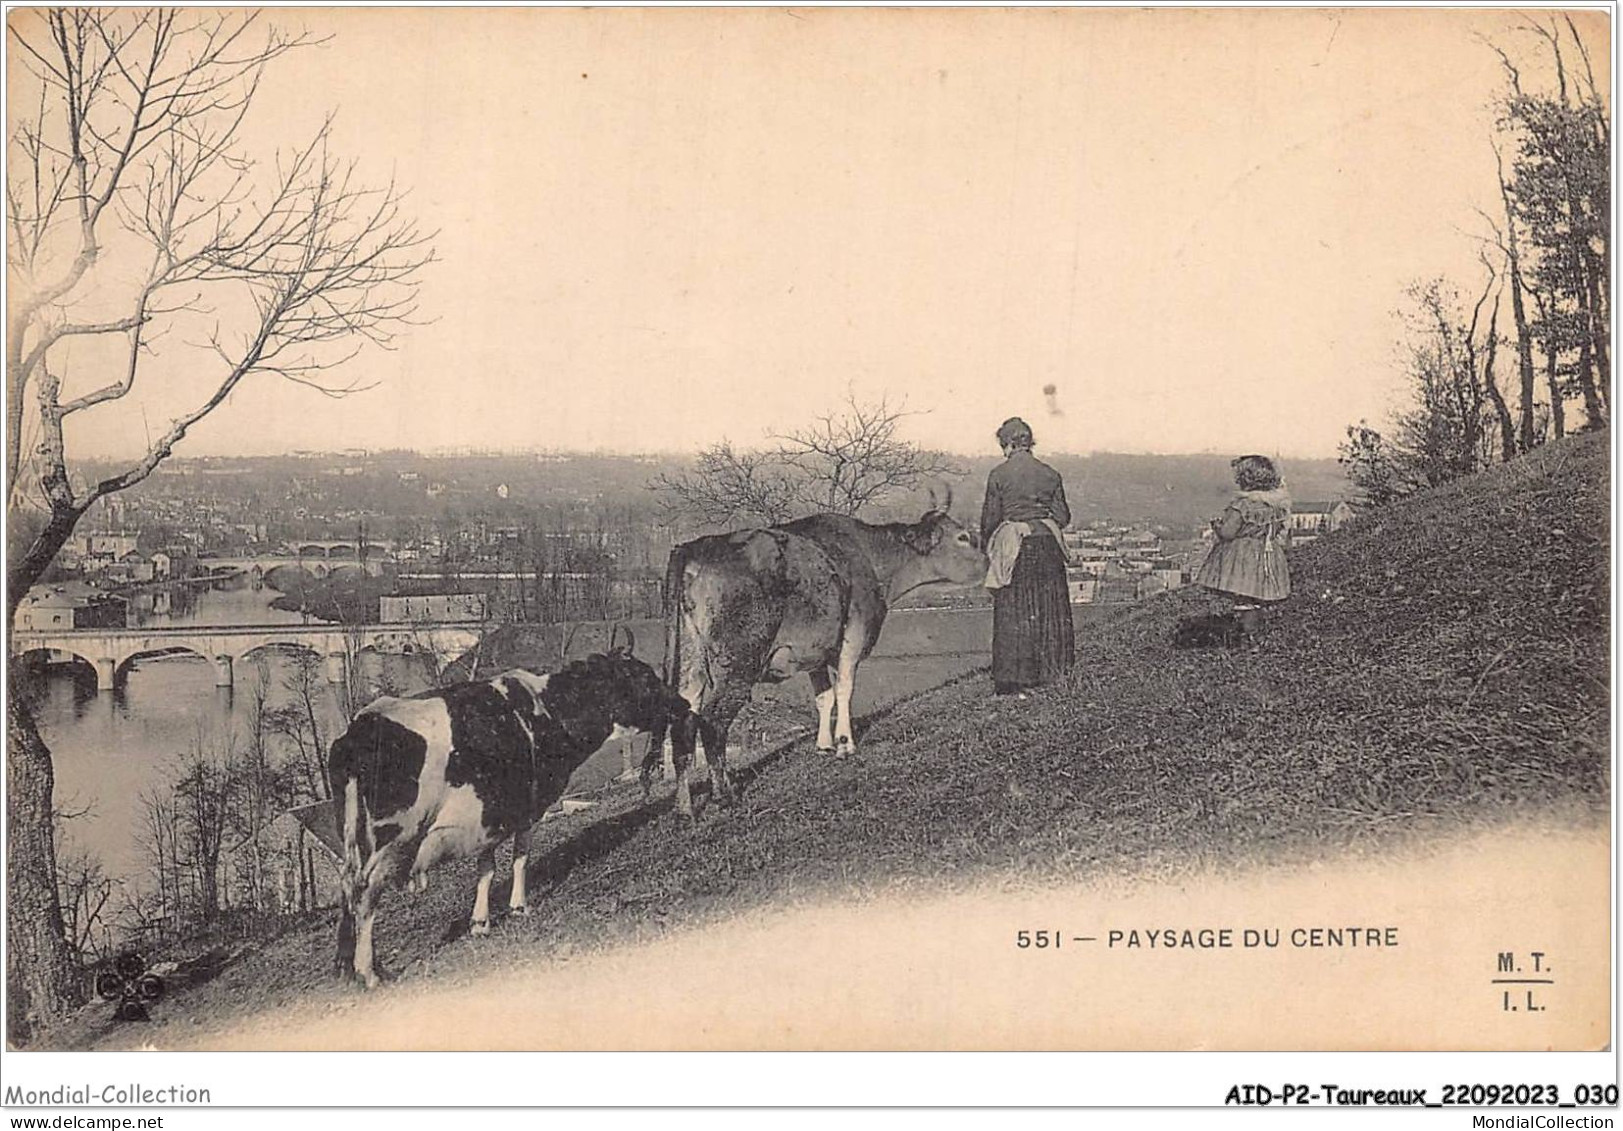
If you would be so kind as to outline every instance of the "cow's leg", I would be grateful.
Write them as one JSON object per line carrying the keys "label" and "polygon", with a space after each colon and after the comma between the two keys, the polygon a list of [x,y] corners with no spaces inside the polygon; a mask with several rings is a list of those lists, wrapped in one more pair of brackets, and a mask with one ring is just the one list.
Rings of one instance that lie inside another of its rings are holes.
{"label": "cow's leg", "polygon": [[827,668],[820,667],[811,669],[810,676],[819,717],[819,725],[816,745],[818,750],[824,752],[832,752],[835,748],[833,733],[833,715],[836,698],[832,679]]}
{"label": "cow's leg", "polygon": [[355,970],[356,944],[356,929],[354,901],[347,891],[342,896],[340,903],[340,913],[334,969],[336,974],[342,977],[347,977]]}
{"label": "cow's leg", "polygon": [[412,856],[400,848],[400,842],[396,841],[374,853],[363,870],[360,893],[355,911],[354,969],[359,980],[369,989],[377,987],[379,978],[376,968],[372,936],[376,912],[384,893],[389,886],[399,884],[409,869]]}
{"label": "cow's leg", "polygon": [[731,725],[750,698],[749,684],[731,686],[714,702],[701,719],[700,729],[712,783],[712,799],[721,805],[730,805],[735,798],[735,791],[730,779],[726,761],[727,742]]}
{"label": "cow's leg", "polygon": [[694,816],[691,789],[691,770],[696,741],[700,726],[699,715],[690,712],[671,727],[671,747],[673,767],[676,778],[676,808],[681,815],[691,820]]}
{"label": "cow's leg", "polygon": [[494,876],[495,862],[494,846],[488,846],[481,850],[478,860],[479,876],[477,883],[475,902],[471,917],[470,933],[475,936],[486,936],[489,932],[489,890]]}
{"label": "cow's leg", "polygon": [[860,634],[848,630],[843,640],[836,668],[834,692],[835,706],[838,716],[835,733],[835,756],[842,757],[855,753],[851,708],[856,671],[862,657],[863,645]]}
{"label": "cow's leg", "polygon": [[509,903],[512,914],[524,916],[528,915],[526,883],[527,856],[530,848],[531,830],[528,826],[515,833],[513,845],[512,886]]}

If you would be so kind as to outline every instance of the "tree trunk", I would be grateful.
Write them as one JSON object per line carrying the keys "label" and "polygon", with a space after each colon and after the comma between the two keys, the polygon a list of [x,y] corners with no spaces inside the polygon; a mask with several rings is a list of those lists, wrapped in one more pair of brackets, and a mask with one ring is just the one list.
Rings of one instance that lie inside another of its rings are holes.
{"label": "tree trunk", "polygon": [[50,752],[43,741],[14,678],[10,690],[7,713],[8,771],[7,919],[8,1039],[21,1045],[44,1023],[60,1017],[85,1000],[83,984],[69,952],[57,893],[55,847],[51,816],[54,776]]}
{"label": "tree trunk", "polygon": [[[53,823],[54,775],[51,754],[24,699],[17,677],[13,674],[7,705],[7,923],[8,1037],[20,1044],[41,1024],[59,1017],[85,1000],[84,985],[73,962],[65,935],[57,887]],[[79,516],[75,511],[59,511],[52,518],[7,579],[7,631],[11,632],[18,606],[70,536]]]}
{"label": "tree trunk", "polygon": [[[1491,402],[1500,427],[1500,449],[1502,462],[1509,462],[1517,453],[1517,433],[1508,405],[1497,384],[1496,369],[1498,339],[1496,326],[1499,307],[1496,299],[1488,333],[1482,375],[1482,382]],[[1523,379],[1523,425],[1526,438],[1521,450],[1532,450],[1531,392],[1531,361],[1529,356]],[[1515,304],[1519,308],[1519,298]]]}
{"label": "tree trunk", "polygon": [[1546,374],[1551,407],[1551,424],[1554,438],[1559,439],[1565,436],[1564,395],[1560,387],[1559,372],[1559,352],[1553,341],[1547,345]]}
{"label": "tree trunk", "polygon": [[[1500,185],[1506,220],[1505,252],[1508,264],[1512,297],[1512,310],[1517,339],[1518,369],[1520,392],[1518,440],[1523,451],[1530,451],[1534,445],[1534,401],[1536,381],[1532,353],[1532,342],[1525,311],[1515,216],[1507,186],[1501,168]],[[1504,459],[1512,458],[1507,449]]]}
{"label": "tree trunk", "polygon": [[1532,352],[1533,344],[1526,317],[1519,264],[1513,234],[1510,238],[1510,252],[1512,307],[1517,339],[1517,353],[1520,396],[1517,437],[1522,451],[1530,451],[1535,444],[1534,405],[1536,378]]}
{"label": "tree trunk", "polygon": [[1597,371],[1597,392],[1604,411],[1609,409],[1610,376],[1608,334],[1610,325],[1601,290],[1598,267],[1593,261],[1593,256],[1586,248],[1587,306],[1586,312],[1589,334]]}
{"label": "tree trunk", "polygon": [[1584,426],[1586,431],[1602,427],[1605,423],[1605,415],[1601,405],[1594,377],[1592,338],[1587,332],[1580,335],[1577,377],[1584,402],[1586,421]]}

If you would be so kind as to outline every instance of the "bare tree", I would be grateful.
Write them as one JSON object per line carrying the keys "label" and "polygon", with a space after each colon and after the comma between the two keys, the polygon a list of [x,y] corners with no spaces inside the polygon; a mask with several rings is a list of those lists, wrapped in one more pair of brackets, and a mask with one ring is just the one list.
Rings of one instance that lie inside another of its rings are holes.
{"label": "bare tree", "polygon": [[262,651],[253,656],[247,675],[235,693],[242,718],[243,742],[241,763],[235,776],[240,793],[234,814],[243,845],[247,850],[247,880],[248,900],[255,910],[263,910],[266,905],[265,827],[273,817],[278,799],[276,764],[271,740],[276,731],[271,701],[272,677],[268,656]]}
{"label": "bare tree", "polygon": [[785,465],[777,452],[735,450],[731,443],[725,440],[700,451],[694,471],[656,477],[653,487],[663,495],[668,508],[712,525],[725,526],[741,521],[779,524],[795,516],[801,503],[801,477]]}
{"label": "bare tree", "polygon": [[820,511],[851,516],[894,491],[914,488],[931,478],[963,475],[963,471],[940,452],[933,452],[901,439],[898,433],[903,420],[916,414],[883,398],[867,404],[848,393],[844,409],[820,416],[812,426],[779,437],[781,460],[802,473],[804,497]]}
{"label": "bare tree", "polygon": [[[8,139],[7,500],[37,486],[47,517],[29,547],[8,566],[8,621],[94,502],[144,480],[187,434],[251,375],[275,375],[338,397],[360,387],[328,372],[366,341],[387,347],[414,313],[417,277],[433,254],[392,184],[370,187],[328,150],[329,127],[264,166],[243,153],[239,135],[266,66],[310,40],[265,27],[256,13],[77,8],[14,14],[8,25],[15,59],[27,80],[12,87],[13,106],[29,107]],[[8,936],[9,1032],[25,1040],[34,1020],[57,1016],[83,995],[64,943],[49,815],[54,771],[32,716],[13,693],[8,711]],[[106,411],[151,381],[173,380],[176,372],[207,380],[209,391],[154,436],[143,455],[115,474],[78,486],[70,471],[63,424],[77,414]]]}
{"label": "bare tree", "polygon": [[[1610,393],[1610,179],[1609,110],[1596,85],[1588,49],[1570,18],[1565,21],[1566,31],[1553,15],[1546,23],[1532,16],[1517,30],[1540,40],[1556,76],[1553,92],[1530,89],[1510,52],[1489,42],[1503,65],[1510,93],[1501,101],[1499,129],[1513,144],[1510,177],[1499,173],[1510,236],[1518,258],[1515,272],[1541,307],[1538,325],[1528,327],[1527,339],[1542,338],[1550,355],[1573,350],[1578,355],[1569,373],[1583,402],[1586,429],[1605,425]],[[1567,36],[1583,65],[1582,74],[1569,74]],[[1551,412],[1564,431],[1563,405],[1552,399]],[[1554,379],[1562,363],[1553,356],[1546,359],[1547,373]],[[1521,367],[1524,388],[1531,384],[1531,364]],[[1551,397],[1566,394],[1552,382]]]}
{"label": "bare tree", "polygon": [[331,792],[325,771],[325,754],[330,736],[330,727],[324,723],[322,705],[327,685],[324,657],[314,652],[300,648],[290,654],[280,682],[285,700],[271,711],[269,721],[270,728],[294,748],[294,769],[299,790],[310,800],[329,800]]}
{"label": "bare tree", "polygon": [[87,966],[99,958],[107,957],[107,938],[110,932],[108,903],[121,884],[106,875],[100,860],[81,848],[64,852],[58,871],[59,895],[69,947],[81,967]]}
{"label": "bare tree", "polygon": [[232,743],[228,741],[226,754],[218,760],[207,754],[201,734],[180,767],[180,776],[171,787],[179,834],[177,865],[188,871],[198,898],[195,912],[200,922],[207,924],[216,921],[223,909],[222,860],[226,847],[226,834],[233,818],[233,803],[238,790],[240,769]]}
{"label": "bare tree", "polygon": [[135,888],[125,894],[143,930],[162,934],[178,930],[181,922],[181,891],[179,861],[179,820],[172,792],[167,788],[142,790],[138,797],[140,820],[136,838],[157,888],[149,896]]}
{"label": "bare tree", "polygon": [[772,437],[775,446],[765,451],[737,452],[725,441],[702,451],[695,471],[678,476],[660,476],[652,486],[665,495],[667,507],[712,525],[729,525],[741,519],[774,524],[808,513],[822,512],[852,515],[898,491],[914,488],[932,478],[962,475],[964,471],[941,453],[924,449],[900,437],[901,425],[913,413],[886,400],[863,402],[848,393],[843,409],[821,415],[808,427]]}

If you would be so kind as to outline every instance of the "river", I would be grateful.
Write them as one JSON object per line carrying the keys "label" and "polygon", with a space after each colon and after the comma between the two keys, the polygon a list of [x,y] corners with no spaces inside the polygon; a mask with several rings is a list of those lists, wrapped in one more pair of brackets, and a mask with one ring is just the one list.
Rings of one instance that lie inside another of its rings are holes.
{"label": "river", "polygon": [[[216,688],[211,664],[196,656],[151,657],[134,661],[118,691],[97,694],[92,673],[58,666],[43,670],[31,697],[42,733],[54,754],[57,805],[69,812],[88,811],[67,821],[67,845],[95,853],[110,876],[133,878],[147,871],[138,837],[142,793],[160,789],[173,779],[176,764],[197,748],[219,752],[233,734],[241,741],[252,712],[245,680],[268,678],[272,707],[291,698],[285,683],[296,665],[291,657],[266,649],[263,664],[238,664],[236,689]],[[990,635],[989,609],[958,612],[911,610],[893,614],[874,654],[864,666],[854,705],[858,717],[984,664]],[[147,625],[300,623],[302,615],[269,608],[276,591],[241,589],[203,591],[185,612],[139,614]],[[357,674],[372,690],[385,678],[394,691],[407,692],[428,685],[427,673],[404,657],[363,653]],[[807,681],[798,678],[784,685],[756,688],[756,699],[781,703],[815,723]],[[577,774],[576,785],[587,789],[611,779],[622,766],[619,748],[604,751]],[[341,718],[338,692],[323,679],[317,681],[324,737],[336,736]],[[656,664],[663,642],[655,624],[640,625],[638,653]],[[1090,605],[1073,608],[1080,630],[1102,610]]]}
{"label": "river", "polygon": [[[238,664],[236,688],[216,688],[212,665],[199,656],[186,654],[135,659],[115,692],[97,693],[93,676],[85,667],[52,666],[41,670],[29,697],[40,729],[54,756],[57,807],[73,815],[66,823],[66,847],[95,854],[110,877],[129,878],[146,871],[138,834],[142,794],[160,789],[173,779],[176,764],[197,749],[218,753],[235,736],[240,745],[253,712],[245,681],[265,679],[271,708],[290,701],[295,658],[268,648],[256,654],[259,662]],[[303,615],[269,607],[277,592],[244,588],[202,591],[183,611],[162,614],[144,610],[131,614],[143,626],[236,625],[304,622]],[[394,690],[410,691],[427,685],[427,674],[404,657],[362,654],[358,676],[374,685],[385,672]],[[339,692],[323,678],[315,681],[323,734],[330,739],[340,726]]]}

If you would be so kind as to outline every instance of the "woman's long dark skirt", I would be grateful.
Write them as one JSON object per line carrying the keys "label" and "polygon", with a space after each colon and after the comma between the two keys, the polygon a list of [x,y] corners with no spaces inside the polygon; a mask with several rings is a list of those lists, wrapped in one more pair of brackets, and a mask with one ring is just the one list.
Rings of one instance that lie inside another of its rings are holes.
{"label": "woman's long dark skirt", "polygon": [[992,674],[997,690],[1006,691],[1059,680],[1071,668],[1075,654],[1074,632],[1066,576],[1066,560],[1062,549],[1050,535],[1035,533],[1024,539],[1009,585],[994,591]]}

